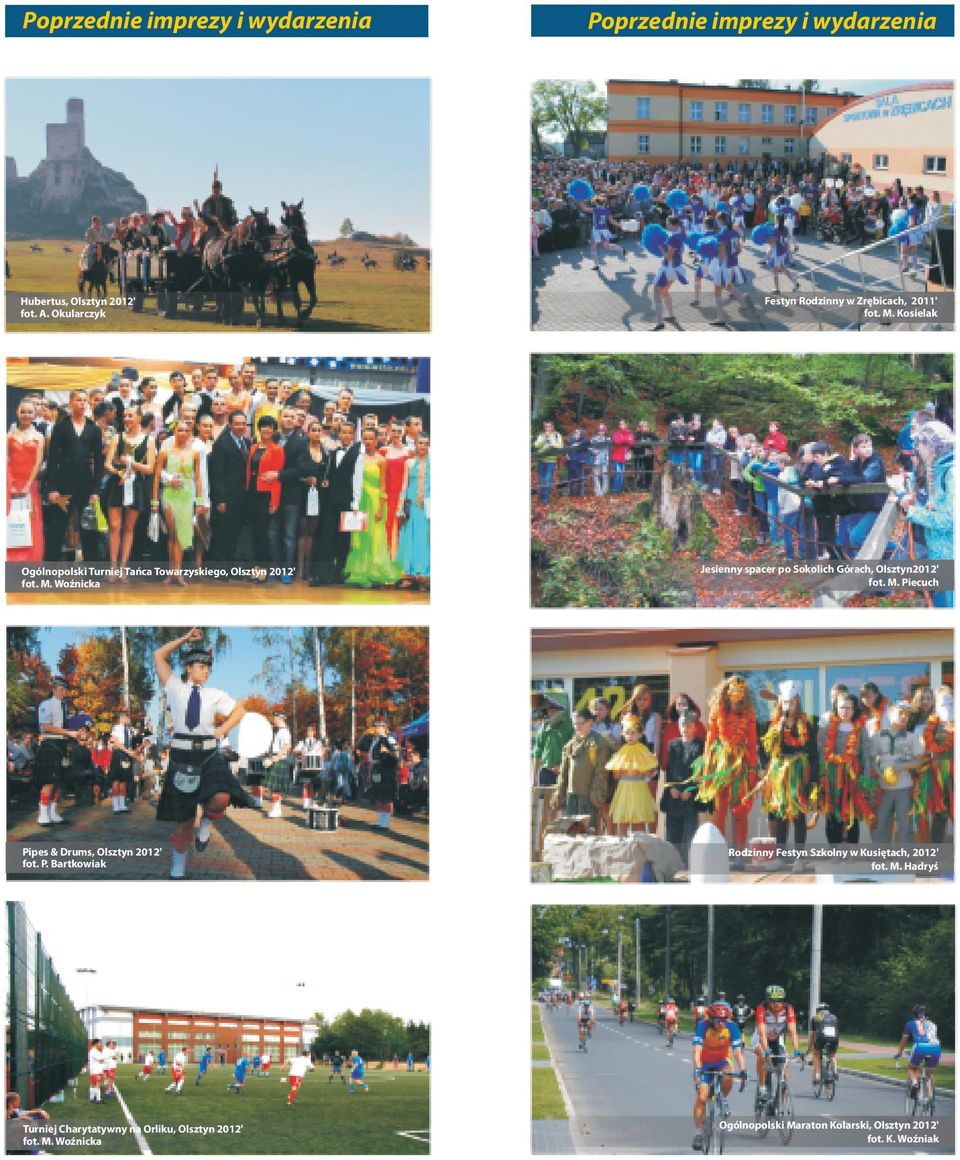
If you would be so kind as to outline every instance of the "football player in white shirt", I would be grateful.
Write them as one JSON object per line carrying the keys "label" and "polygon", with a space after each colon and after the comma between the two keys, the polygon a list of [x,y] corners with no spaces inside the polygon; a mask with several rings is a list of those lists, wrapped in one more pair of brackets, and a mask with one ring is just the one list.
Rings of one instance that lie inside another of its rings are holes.
{"label": "football player in white shirt", "polygon": [[303,1079],[308,1070],[314,1070],[314,1066],[309,1050],[305,1049],[301,1054],[288,1060],[290,1090],[287,1101],[287,1106],[293,1105]]}
{"label": "football player in white shirt", "polygon": [[174,1094],[182,1094],[182,1089],[184,1081],[186,1067],[188,1062],[186,1053],[181,1049],[174,1056],[171,1067],[171,1076],[172,1082],[163,1090],[166,1092],[174,1092]]}
{"label": "football player in white shirt", "polygon": [[115,1097],[115,1077],[118,1058],[118,1053],[115,1041],[107,1041],[103,1049],[103,1080],[104,1098]]}
{"label": "football player in white shirt", "polygon": [[149,1079],[153,1071],[154,1061],[154,1056],[152,1052],[147,1051],[144,1056],[141,1072],[137,1078],[145,1081]]}
{"label": "football player in white shirt", "polygon": [[92,1040],[88,1055],[88,1069],[90,1090],[89,1097],[91,1102],[101,1102],[102,1095],[101,1088],[104,1066],[103,1042],[100,1038]]}
{"label": "football player in white shirt", "polygon": [[272,1060],[271,1054],[268,1049],[265,1049],[261,1055],[261,1075],[265,1078],[269,1078],[269,1071]]}

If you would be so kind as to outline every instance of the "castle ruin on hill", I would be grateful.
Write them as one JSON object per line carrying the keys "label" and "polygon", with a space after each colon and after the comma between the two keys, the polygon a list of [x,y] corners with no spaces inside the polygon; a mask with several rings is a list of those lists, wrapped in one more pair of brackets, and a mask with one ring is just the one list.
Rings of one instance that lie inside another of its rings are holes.
{"label": "castle ruin on hill", "polygon": [[15,158],[8,156],[5,162],[7,238],[12,240],[38,238],[81,237],[94,213],[110,224],[116,217],[148,210],[146,199],[125,175],[102,165],[86,146],[84,101],[78,97],[67,101],[65,122],[46,124],[46,156],[28,176],[20,178]]}

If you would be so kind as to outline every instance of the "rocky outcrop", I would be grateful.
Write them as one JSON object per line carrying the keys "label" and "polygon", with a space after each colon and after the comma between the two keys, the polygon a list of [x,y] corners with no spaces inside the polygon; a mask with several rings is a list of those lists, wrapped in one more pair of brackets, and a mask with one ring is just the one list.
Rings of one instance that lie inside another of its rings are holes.
{"label": "rocky outcrop", "polygon": [[6,187],[6,234],[10,240],[41,238],[76,238],[81,237],[92,215],[97,214],[108,224],[116,217],[148,210],[147,200],[126,176],[101,164],[85,147],[79,156],[83,166],[82,181],[76,194],[68,204],[51,203],[46,196],[49,167],[57,163],[43,160],[29,176],[8,181]]}

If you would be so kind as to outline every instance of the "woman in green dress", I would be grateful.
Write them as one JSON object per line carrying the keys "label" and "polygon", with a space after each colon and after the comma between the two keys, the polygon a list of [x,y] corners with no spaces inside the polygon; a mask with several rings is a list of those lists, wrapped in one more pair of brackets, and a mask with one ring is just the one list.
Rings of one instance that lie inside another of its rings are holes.
{"label": "woman in green dress", "polygon": [[200,453],[194,446],[192,422],[180,419],[176,425],[172,444],[161,451],[157,461],[153,490],[152,513],[159,509],[158,496],[161,480],[165,474],[163,497],[163,513],[168,535],[168,549],[171,574],[163,583],[171,584],[174,578],[180,585],[185,586],[182,570],[183,553],[192,547],[194,539],[194,517],[195,503],[203,501],[203,481],[200,463]]}
{"label": "woman in green dress", "polygon": [[369,426],[362,432],[362,484],[358,510],[367,516],[365,530],[351,532],[351,545],[344,569],[345,583],[366,588],[398,583],[402,577],[401,565],[390,558],[386,527],[386,461],[377,451],[377,430]]}

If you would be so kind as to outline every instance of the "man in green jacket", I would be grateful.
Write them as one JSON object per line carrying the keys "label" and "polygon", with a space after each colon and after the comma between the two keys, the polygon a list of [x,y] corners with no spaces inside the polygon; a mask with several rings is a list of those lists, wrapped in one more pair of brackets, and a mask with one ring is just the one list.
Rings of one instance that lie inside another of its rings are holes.
{"label": "man in green jacket", "polygon": [[568,696],[560,691],[552,690],[548,693],[534,693],[534,710],[543,713],[543,721],[534,739],[533,752],[533,786],[549,786],[557,784],[565,744],[573,735],[573,726],[571,721]]}

